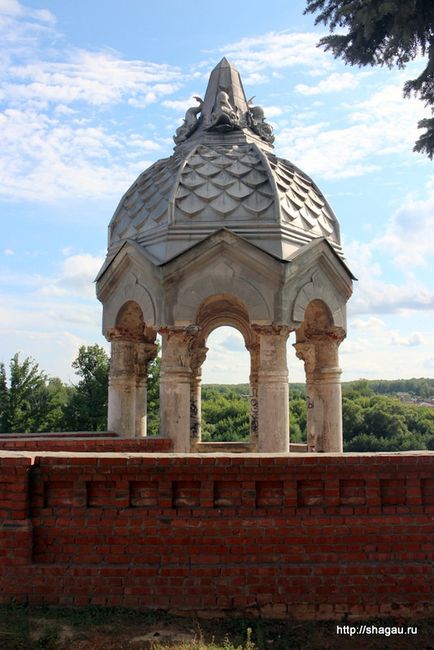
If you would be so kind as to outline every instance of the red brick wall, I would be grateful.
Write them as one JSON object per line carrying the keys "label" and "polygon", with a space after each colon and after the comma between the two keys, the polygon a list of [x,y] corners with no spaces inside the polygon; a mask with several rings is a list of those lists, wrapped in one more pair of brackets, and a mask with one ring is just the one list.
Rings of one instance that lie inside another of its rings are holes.
{"label": "red brick wall", "polygon": [[1,568],[0,599],[74,605],[101,604],[172,610],[245,611],[253,615],[340,618],[345,614],[361,617],[381,614],[434,615],[434,454],[371,455],[219,456],[194,456],[156,455],[140,456],[57,454],[33,458],[5,452],[0,456],[0,562]]}
{"label": "red brick wall", "polygon": [[70,436],[59,434],[55,436],[37,434],[13,437],[10,433],[6,435],[0,435],[0,450],[35,451],[106,452],[139,452],[143,453],[156,452],[170,452],[173,446],[171,439],[155,437],[143,438],[133,438],[105,437],[100,434],[70,434]]}

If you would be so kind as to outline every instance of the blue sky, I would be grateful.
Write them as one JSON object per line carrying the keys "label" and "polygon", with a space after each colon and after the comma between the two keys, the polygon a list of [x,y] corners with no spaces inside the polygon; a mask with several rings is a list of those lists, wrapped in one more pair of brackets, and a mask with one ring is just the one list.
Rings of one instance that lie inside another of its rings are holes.
{"label": "blue sky", "polygon": [[[105,255],[107,226],[121,196],[140,173],[155,160],[172,154],[172,137],[194,95],[204,95],[209,72],[224,55],[239,69],[248,97],[254,95],[274,127],[276,154],[292,161],[315,179],[339,218],[347,262],[358,279],[348,310],[348,337],[341,347],[342,379],[434,376],[434,272],[434,173],[431,161],[411,151],[417,135],[416,121],[429,113],[419,101],[402,99],[402,82],[418,73],[424,61],[414,61],[405,71],[346,67],[315,46],[323,30],[314,26],[313,16],[303,16],[304,1],[274,0],[270,3],[241,0],[230,4],[167,0],[151,3],[140,0],[35,1],[0,0],[0,205],[2,224],[0,251],[0,360],[7,362],[16,351],[33,356],[47,373],[74,380],[71,364],[80,344],[105,343],[101,333],[101,307],[95,297],[93,281]],[[247,382],[249,361],[237,331],[219,328],[209,339],[210,350],[204,369],[205,382]],[[289,345],[290,380],[302,381],[303,369]]]}

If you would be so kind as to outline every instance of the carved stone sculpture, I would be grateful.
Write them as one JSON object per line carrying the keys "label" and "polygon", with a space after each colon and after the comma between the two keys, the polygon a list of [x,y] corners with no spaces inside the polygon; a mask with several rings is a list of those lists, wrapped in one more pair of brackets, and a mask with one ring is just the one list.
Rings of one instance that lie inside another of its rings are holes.
{"label": "carved stone sculpture", "polygon": [[176,130],[176,134],[173,138],[175,143],[179,144],[187,139],[195,130],[199,124],[199,120],[198,115],[202,110],[203,105],[203,101],[200,97],[196,96],[194,98],[198,102],[198,106],[194,106],[187,109],[185,115],[183,124]]}
{"label": "carved stone sculpture", "polygon": [[247,123],[250,128],[254,132],[267,142],[272,143],[274,142],[273,128],[266,121],[263,108],[259,106],[249,106],[248,117]]}
{"label": "carved stone sculpture", "polygon": [[222,127],[225,129],[231,129],[239,127],[239,112],[238,108],[233,106],[230,102],[229,94],[224,89],[220,89],[216,97],[215,107],[210,118],[210,125],[208,128]]}

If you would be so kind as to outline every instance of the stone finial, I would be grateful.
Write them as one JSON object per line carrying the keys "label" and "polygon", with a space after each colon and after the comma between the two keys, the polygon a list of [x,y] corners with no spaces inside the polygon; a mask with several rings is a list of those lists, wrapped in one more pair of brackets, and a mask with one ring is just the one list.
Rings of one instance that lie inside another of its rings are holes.
{"label": "stone finial", "polygon": [[247,101],[239,72],[224,57],[211,73],[204,99],[196,96],[198,105],[189,108],[186,112],[183,124],[177,130],[173,140],[178,146],[198,131],[224,132],[236,130],[241,131],[249,130],[269,144],[273,143],[272,127],[266,123],[263,109],[259,106],[251,106],[252,98]]}

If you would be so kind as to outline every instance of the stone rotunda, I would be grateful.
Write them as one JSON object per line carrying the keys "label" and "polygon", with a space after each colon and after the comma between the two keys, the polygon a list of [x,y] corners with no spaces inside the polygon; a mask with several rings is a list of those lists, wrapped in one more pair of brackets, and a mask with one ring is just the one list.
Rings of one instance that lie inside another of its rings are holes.
{"label": "stone rotunda", "polygon": [[207,443],[201,443],[201,367],[206,357],[208,335],[219,326],[232,326],[241,333],[250,356],[250,439],[247,450],[263,452],[289,452],[288,376],[286,346],[289,332],[296,331],[296,354],[305,364],[308,404],[308,451],[342,451],[341,393],[338,348],[346,333],[346,303],[351,294],[353,277],[344,260],[340,242],[339,224],[325,198],[310,178],[291,163],[273,154],[273,133],[262,108],[247,100],[238,71],[224,58],[211,73],[204,99],[196,97],[197,105],[189,108],[174,137],[176,145],[172,157],[159,161],[143,172],[122,198],[109,225],[108,255],[97,279],[97,296],[103,304],[103,333],[111,343],[108,428],[124,436],[145,436],[147,411],[147,365],[157,355],[156,335],[162,335],[160,399],[160,433],[172,439],[174,452],[205,451]]}

